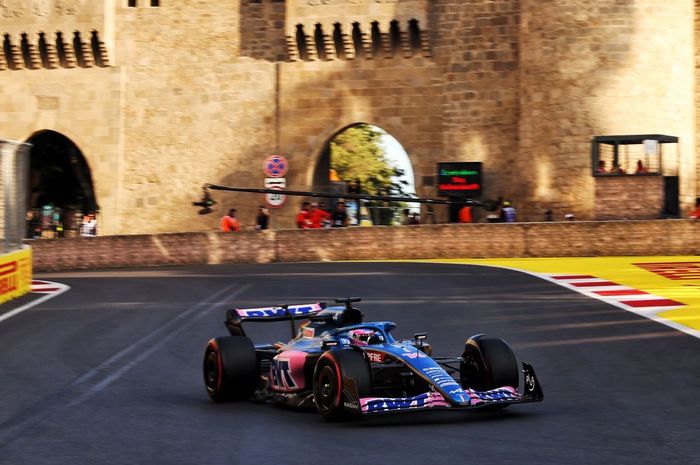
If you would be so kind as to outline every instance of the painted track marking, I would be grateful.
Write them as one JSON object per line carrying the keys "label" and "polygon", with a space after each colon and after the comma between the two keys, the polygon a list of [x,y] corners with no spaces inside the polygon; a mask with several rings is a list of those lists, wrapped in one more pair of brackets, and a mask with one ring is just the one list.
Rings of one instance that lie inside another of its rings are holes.
{"label": "painted track marking", "polygon": [[31,292],[34,293],[45,294],[41,297],[40,297],[35,300],[1,315],[0,316],[0,322],[4,321],[34,307],[63,293],[69,290],[70,286],[64,284],[46,281],[33,280],[32,283]]}

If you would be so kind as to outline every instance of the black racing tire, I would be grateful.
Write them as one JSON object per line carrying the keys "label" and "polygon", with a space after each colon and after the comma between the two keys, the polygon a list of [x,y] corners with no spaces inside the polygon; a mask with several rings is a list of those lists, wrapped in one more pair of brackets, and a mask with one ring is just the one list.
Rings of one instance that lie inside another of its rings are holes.
{"label": "black racing tire", "polygon": [[228,336],[226,337],[218,337],[210,340],[205,351],[203,363],[203,370],[204,380],[208,395],[214,401],[218,402],[246,400],[254,393],[260,379],[258,362],[254,344],[249,338],[242,336]]}
{"label": "black racing tire", "polygon": [[[320,415],[327,421],[345,421],[359,418],[361,414],[359,402],[360,398],[369,396],[371,392],[371,374],[369,366],[361,351],[342,349],[334,349],[324,353],[317,361],[313,376],[313,386],[314,402]],[[349,399],[344,391],[351,391]],[[353,404],[352,408],[346,406],[346,402]],[[354,398],[356,389],[357,398]]]}
{"label": "black racing tire", "polygon": [[510,346],[503,339],[493,338],[480,338],[470,339],[467,343],[462,357],[463,361],[460,366],[462,387],[465,389],[470,388],[480,391],[485,391],[505,386],[511,386],[517,389],[519,381],[519,372],[516,358]]}
{"label": "black racing tire", "polygon": [[509,386],[514,387],[517,391],[519,382],[519,373],[517,361],[514,353],[508,344],[501,339],[495,338],[484,338],[479,340],[480,349],[486,366],[487,380],[487,390],[494,389],[505,386]]}

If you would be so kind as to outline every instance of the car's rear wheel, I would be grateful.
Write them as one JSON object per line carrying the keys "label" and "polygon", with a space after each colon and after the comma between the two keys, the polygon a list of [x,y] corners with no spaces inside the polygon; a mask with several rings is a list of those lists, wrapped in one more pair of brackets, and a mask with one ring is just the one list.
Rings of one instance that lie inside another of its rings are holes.
{"label": "car's rear wheel", "polygon": [[481,391],[485,391],[509,385],[517,390],[519,381],[519,372],[515,354],[507,343],[501,339],[495,338],[479,338],[469,340],[466,345],[461,366],[461,383],[463,388],[471,388]]}
{"label": "car's rear wheel", "polygon": [[217,337],[208,342],[203,361],[203,370],[204,380],[208,395],[213,401],[220,402],[247,399],[252,395],[259,381],[259,371],[256,353],[253,343],[249,338],[242,336]]}
{"label": "car's rear wheel", "polygon": [[359,417],[361,413],[359,401],[360,398],[369,396],[371,389],[370,369],[361,352],[350,350],[335,349],[324,353],[319,359],[314,370],[313,385],[314,402],[318,411],[326,420],[333,421],[347,420]]}

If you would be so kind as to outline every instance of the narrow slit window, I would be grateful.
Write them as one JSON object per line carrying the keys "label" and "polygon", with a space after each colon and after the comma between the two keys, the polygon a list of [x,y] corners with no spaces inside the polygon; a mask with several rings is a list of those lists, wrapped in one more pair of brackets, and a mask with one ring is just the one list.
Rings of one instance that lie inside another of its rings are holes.
{"label": "narrow slit window", "polygon": [[354,22],[352,29],[352,35],[353,45],[355,49],[355,55],[358,57],[362,57],[364,52],[363,46],[363,42],[362,33],[360,29],[360,26],[358,22]]}
{"label": "narrow slit window", "polygon": [[4,34],[3,48],[7,64],[9,69],[13,70],[18,68],[15,62],[16,58],[14,55],[12,47],[10,35],[8,34]]}
{"label": "narrow slit window", "polygon": [[336,56],[340,59],[345,59],[345,53],[342,30],[340,23],[334,23],[333,38],[334,45],[336,52]]}
{"label": "narrow slit window", "polygon": [[382,43],[381,34],[379,27],[379,23],[376,21],[372,22],[371,31],[371,35],[372,49],[374,56],[378,55],[381,51],[382,47]]}
{"label": "narrow slit window", "polygon": [[395,20],[390,22],[390,42],[392,54],[398,53],[401,49],[402,44],[401,43],[401,32],[398,21]]}
{"label": "narrow slit window", "polygon": [[314,34],[314,40],[319,60],[326,60],[327,56],[325,46],[325,39],[323,30],[321,24],[316,24]]}
{"label": "narrow slit window", "polygon": [[296,37],[297,47],[299,51],[299,55],[300,59],[307,61],[309,56],[308,53],[308,49],[306,41],[306,35],[302,24],[297,25]]}
{"label": "narrow slit window", "polygon": [[20,46],[21,50],[22,58],[24,62],[24,67],[28,69],[32,69],[33,67],[32,58],[31,54],[29,41],[28,37],[26,33],[21,33],[21,39]]}
{"label": "narrow slit window", "polygon": [[73,41],[73,51],[75,55],[78,66],[82,67],[86,67],[86,62],[84,54],[83,55],[82,40],[79,31],[75,31]]}
{"label": "narrow slit window", "polygon": [[49,55],[49,49],[44,32],[40,32],[39,34],[38,49],[41,63],[44,68],[51,68],[51,61]]}
{"label": "narrow slit window", "polygon": [[102,59],[102,55],[100,47],[100,40],[97,31],[92,31],[91,36],[91,41],[90,41],[92,53],[95,61],[95,64],[100,67],[104,67],[104,63]]}

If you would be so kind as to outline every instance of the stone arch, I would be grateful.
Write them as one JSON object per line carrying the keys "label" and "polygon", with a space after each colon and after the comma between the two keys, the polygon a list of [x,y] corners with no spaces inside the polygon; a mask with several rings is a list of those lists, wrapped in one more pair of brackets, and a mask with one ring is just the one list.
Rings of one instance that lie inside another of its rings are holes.
{"label": "stone arch", "polygon": [[363,121],[357,121],[346,125],[337,130],[329,137],[324,141],[322,147],[318,153],[317,160],[314,167],[312,183],[312,190],[320,192],[330,192],[333,186],[329,181],[329,174],[331,163],[331,142],[339,135],[350,128],[362,125],[367,125],[375,127],[396,141],[399,146],[402,153],[399,156],[403,155],[410,170],[407,174],[411,179],[411,184],[415,187],[413,162],[405,148],[401,143],[399,137],[396,137],[392,131],[380,125]]}
{"label": "stone arch", "polygon": [[[81,151],[74,141],[63,134],[52,130],[40,130],[31,135],[26,142],[31,145],[30,154],[30,167],[28,209],[40,209],[46,205],[51,205],[69,215],[99,211],[94,190],[91,171],[87,162]],[[66,229],[71,229],[72,219],[65,218]]]}

